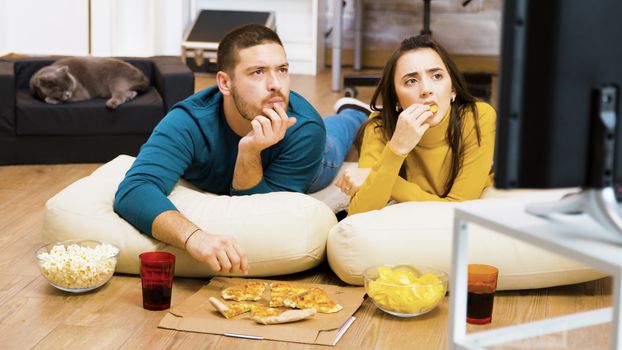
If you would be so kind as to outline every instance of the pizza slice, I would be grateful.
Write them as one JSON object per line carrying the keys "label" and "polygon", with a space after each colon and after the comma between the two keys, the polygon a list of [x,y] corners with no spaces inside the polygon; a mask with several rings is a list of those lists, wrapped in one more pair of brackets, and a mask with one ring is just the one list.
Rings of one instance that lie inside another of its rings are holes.
{"label": "pizza slice", "polygon": [[299,310],[287,310],[282,308],[278,308],[259,306],[254,306],[251,316],[251,319],[258,323],[266,325],[273,324],[279,324],[299,321],[311,317],[316,314],[316,310],[312,308]]}
{"label": "pizza slice", "polygon": [[310,288],[305,292],[296,296],[293,300],[286,300],[284,305],[294,308],[302,309],[313,308],[322,313],[334,313],[340,311],[343,307],[331,300],[326,291],[320,288]]}
{"label": "pizza slice", "polygon": [[298,295],[306,292],[308,288],[301,287],[296,285],[284,282],[273,282],[271,285],[271,293],[269,305],[271,307],[287,306],[287,304],[294,300]]}
{"label": "pizza slice", "polygon": [[270,307],[259,305],[254,305],[252,308],[251,312],[251,316],[257,316],[261,317],[272,316],[276,316],[280,314],[287,309],[283,309],[285,308]]}
{"label": "pizza slice", "polygon": [[250,311],[253,307],[253,305],[244,303],[232,304],[234,303],[225,303],[214,297],[211,297],[208,299],[214,308],[221,313],[224,317],[228,319]]}
{"label": "pizza slice", "polygon": [[224,289],[221,293],[223,299],[227,300],[244,301],[248,300],[252,301],[256,301],[261,299],[265,289],[268,283],[262,282],[249,282],[243,284],[230,287]]}

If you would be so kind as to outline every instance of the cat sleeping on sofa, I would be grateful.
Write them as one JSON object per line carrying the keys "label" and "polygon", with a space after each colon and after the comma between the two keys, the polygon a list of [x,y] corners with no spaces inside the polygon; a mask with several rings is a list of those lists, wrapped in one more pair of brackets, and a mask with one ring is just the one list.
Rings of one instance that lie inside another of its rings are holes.
{"label": "cat sleeping on sofa", "polygon": [[34,95],[51,104],[57,104],[61,102],[70,102],[87,100],[96,97],[109,98],[106,102],[106,106],[111,109],[115,109],[120,105],[131,100],[137,96],[138,92],[147,90],[149,86],[149,79],[138,69],[130,64],[118,59],[94,57],[74,57],[59,60],[49,66],[44,67],[35,73],[30,81],[30,88]]}

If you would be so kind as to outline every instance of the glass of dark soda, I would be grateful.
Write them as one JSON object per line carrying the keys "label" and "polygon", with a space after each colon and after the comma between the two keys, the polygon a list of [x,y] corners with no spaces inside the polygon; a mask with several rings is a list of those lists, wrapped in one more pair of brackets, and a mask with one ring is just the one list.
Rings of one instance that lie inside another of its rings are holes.
{"label": "glass of dark soda", "polygon": [[498,274],[498,269],[494,266],[479,264],[468,264],[468,286],[467,309],[467,322],[471,324],[489,324],[492,320],[492,315],[494,299],[494,294],[496,290]]}
{"label": "glass of dark soda", "polygon": [[143,307],[148,310],[164,310],[170,308],[175,262],[175,255],[167,252],[147,252],[139,255],[140,261],[140,273],[142,285]]}

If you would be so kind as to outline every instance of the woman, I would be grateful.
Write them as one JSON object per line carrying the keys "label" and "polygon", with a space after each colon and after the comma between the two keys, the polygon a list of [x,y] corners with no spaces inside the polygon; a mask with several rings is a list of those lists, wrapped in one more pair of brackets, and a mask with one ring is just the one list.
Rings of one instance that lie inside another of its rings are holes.
{"label": "woman", "polygon": [[428,36],[416,36],[404,40],[385,66],[381,80],[372,97],[371,106],[373,112],[360,130],[363,134],[360,148],[359,169],[348,169],[336,184],[345,193],[352,197],[348,211],[350,215],[384,207],[391,199],[398,202],[415,201],[460,201],[480,198],[484,189],[493,183],[492,167],[495,137],[496,113],[490,105],[478,101],[468,92],[465,80],[445,50]]}

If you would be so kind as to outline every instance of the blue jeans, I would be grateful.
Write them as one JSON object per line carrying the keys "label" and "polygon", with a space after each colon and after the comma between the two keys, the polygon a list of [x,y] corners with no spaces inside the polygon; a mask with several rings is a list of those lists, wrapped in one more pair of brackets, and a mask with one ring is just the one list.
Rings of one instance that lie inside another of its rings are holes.
{"label": "blue jeans", "polygon": [[337,174],[345,158],[353,143],[357,132],[361,124],[368,118],[367,114],[361,111],[353,109],[344,109],[339,114],[328,116],[324,120],[327,136],[323,157],[320,167],[307,192],[312,193],[321,190],[330,184]]}

